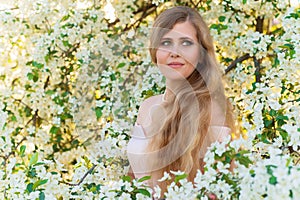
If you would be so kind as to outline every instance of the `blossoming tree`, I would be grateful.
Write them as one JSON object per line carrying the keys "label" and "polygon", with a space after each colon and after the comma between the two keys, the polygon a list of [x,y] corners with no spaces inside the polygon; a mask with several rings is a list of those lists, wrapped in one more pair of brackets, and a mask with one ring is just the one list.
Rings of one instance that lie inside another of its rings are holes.
{"label": "blossoming tree", "polygon": [[[203,174],[199,172],[193,183],[186,181],[184,173],[174,171],[175,180],[168,188],[165,199],[207,199],[215,197],[222,199],[298,199],[300,195],[299,147],[300,143],[300,44],[300,8],[291,6],[289,1],[248,0],[172,1],[168,2],[163,0],[144,1],[140,0],[133,1],[57,0],[14,0],[8,7],[0,10],[0,192],[0,199],[149,199],[160,196],[159,187],[153,191],[143,184],[146,178],[138,180],[131,180],[127,177],[128,163],[125,150],[131,127],[135,120],[138,107],[145,98],[164,91],[164,80],[151,62],[147,47],[149,29],[155,16],[164,9],[176,5],[187,5],[198,9],[208,24],[215,41],[217,55],[224,73],[227,94],[233,103],[241,136],[234,140],[212,145],[205,158],[206,166]],[[234,159],[236,164],[232,173],[229,169],[229,164]],[[161,181],[168,179],[171,174],[165,174]],[[114,13],[109,12],[108,7],[114,7]]]}

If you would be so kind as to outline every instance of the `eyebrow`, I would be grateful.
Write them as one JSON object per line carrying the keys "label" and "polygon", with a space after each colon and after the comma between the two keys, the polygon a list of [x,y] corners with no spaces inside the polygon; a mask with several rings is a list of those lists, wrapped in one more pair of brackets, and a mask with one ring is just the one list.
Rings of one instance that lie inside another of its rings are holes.
{"label": "eyebrow", "polygon": [[[194,41],[195,40],[189,37],[181,37],[178,39],[183,40],[185,40],[186,39]],[[166,37],[161,38],[164,40],[174,40],[172,38]]]}

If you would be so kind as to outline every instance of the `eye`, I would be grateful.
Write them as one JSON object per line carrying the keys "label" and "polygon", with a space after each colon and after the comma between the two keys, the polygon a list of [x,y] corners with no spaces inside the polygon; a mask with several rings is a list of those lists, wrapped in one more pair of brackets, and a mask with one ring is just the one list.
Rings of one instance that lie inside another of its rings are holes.
{"label": "eye", "polygon": [[162,46],[170,46],[171,45],[171,41],[167,40],[163,40],[160,44]]}
{"label": "eye", "polygon": [[193,42],[188,40],[184,40],[183,42],[182,40],[182,45],[185,46],[189,46],[193,45]]}

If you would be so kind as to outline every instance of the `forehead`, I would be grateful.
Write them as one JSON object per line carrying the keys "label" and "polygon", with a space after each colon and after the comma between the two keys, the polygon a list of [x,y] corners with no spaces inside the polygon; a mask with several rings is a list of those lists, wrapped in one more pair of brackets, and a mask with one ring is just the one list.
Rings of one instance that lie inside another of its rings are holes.
{"label": "forehead", "polygon": [[179,23],[175,24],[173,28],[162,37],[165,38],[171,38],[175,39],[183,37],[187,37],[192,39],[196,41],[197,41],[197,32],[195,28],[190,22],[186,21],[187,22]]}

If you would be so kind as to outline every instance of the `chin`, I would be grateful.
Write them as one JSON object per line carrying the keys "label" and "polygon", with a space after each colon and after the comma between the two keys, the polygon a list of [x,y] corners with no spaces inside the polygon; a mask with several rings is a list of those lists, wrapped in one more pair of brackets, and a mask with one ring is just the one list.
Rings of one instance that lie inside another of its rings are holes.
{"label": "chin", "polygon": [[167,79],[175,81],[178,80],[178,81],[181,80],[186,80],[187,78],[192,73],[183,73],[172,69],[164,68],[160,68],[160,70],[163,75]]}
{"label": "chin", "polygon": [[164,75],[166,79],[167,79],[171,81],[183,81],[187,80],[188,75],[187,77],[186,77],[182,75],[174,74],[166,74],[168,75]]}

